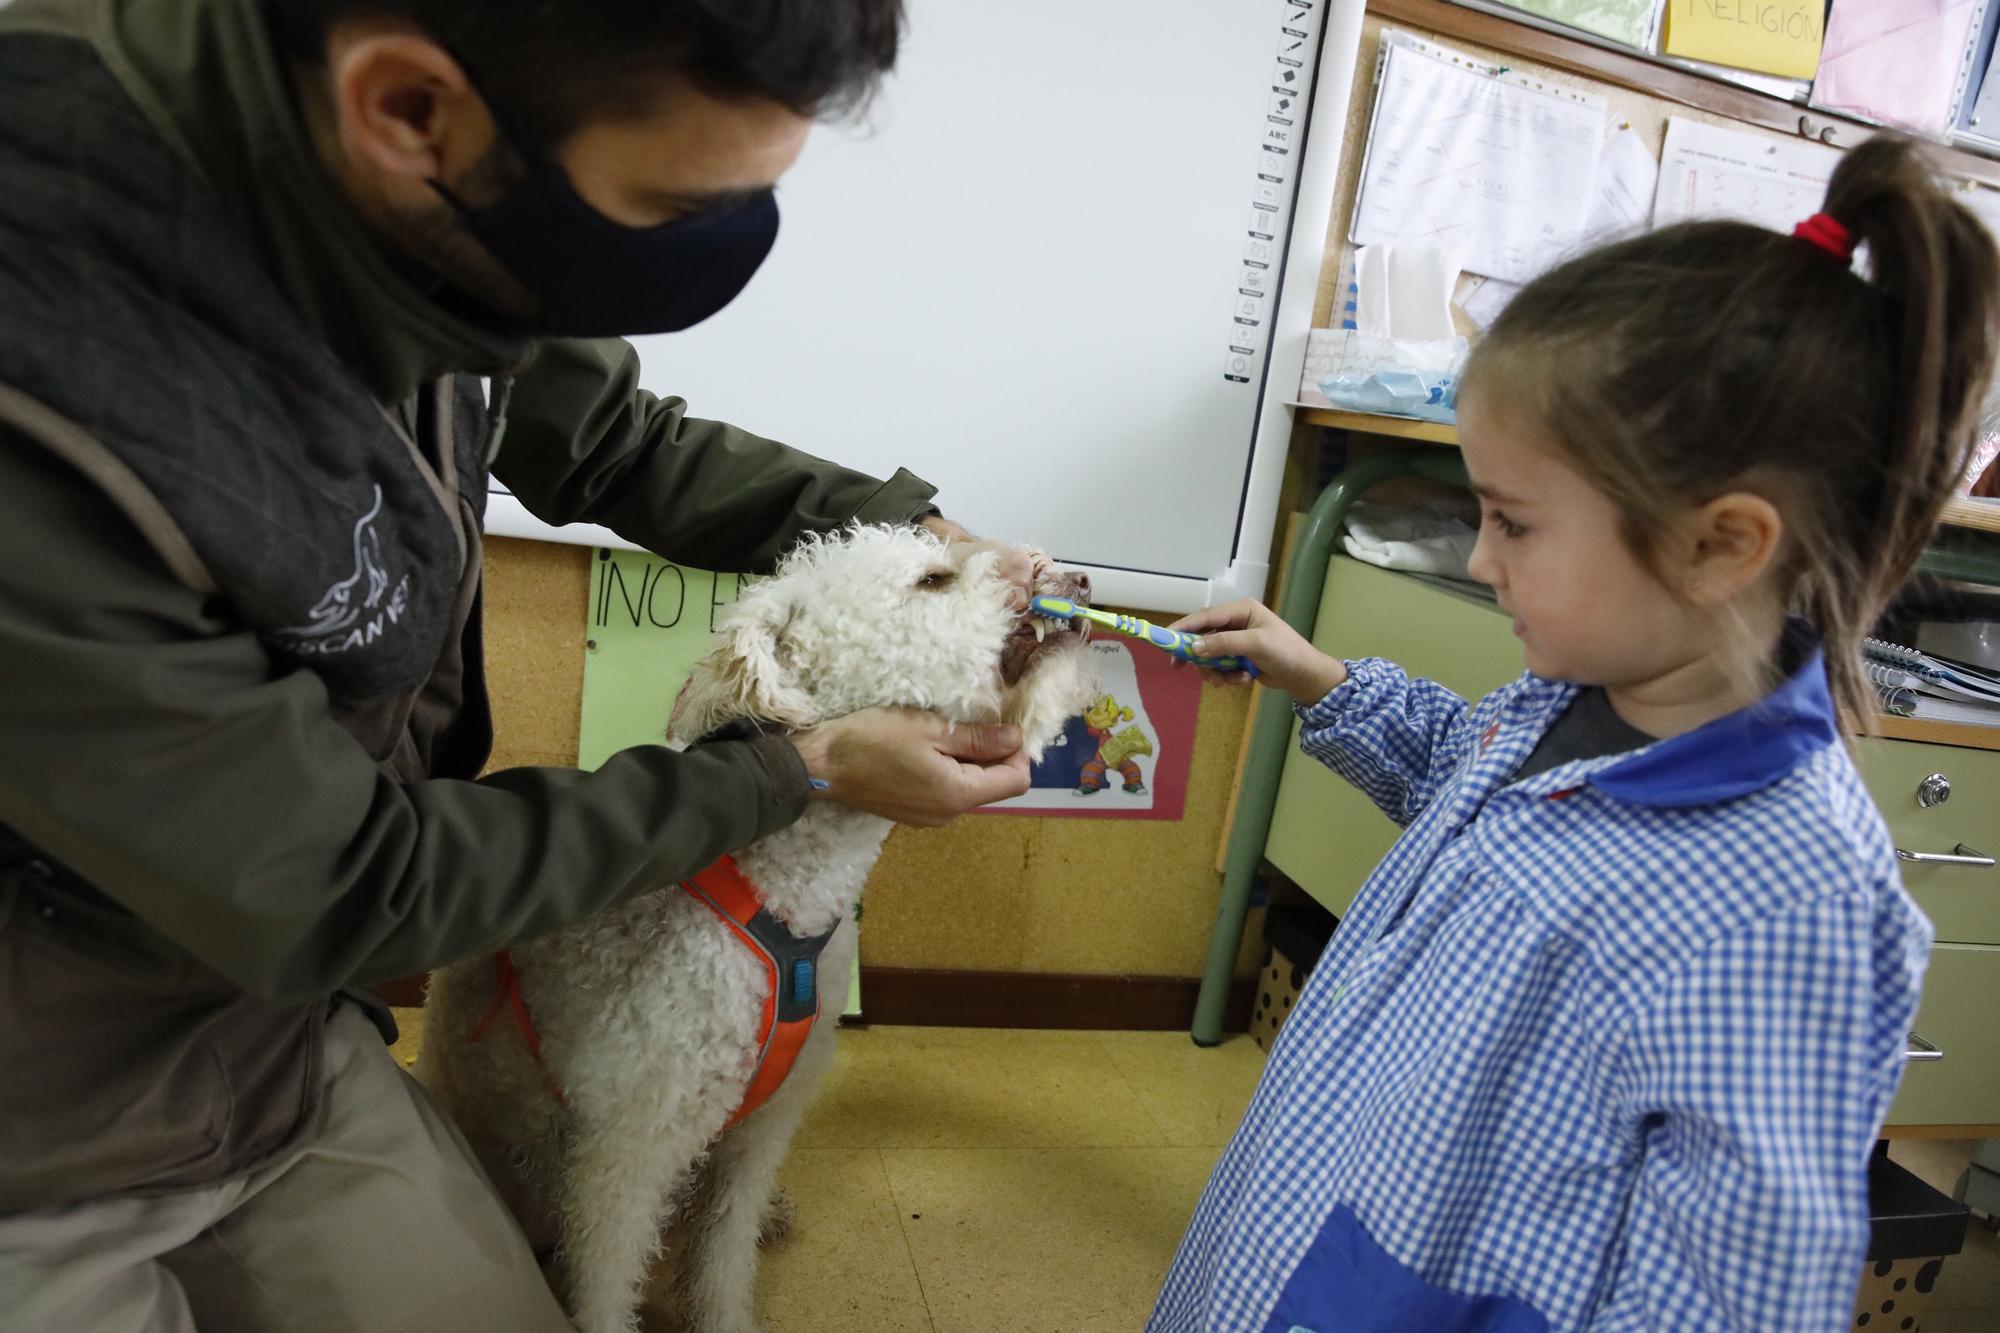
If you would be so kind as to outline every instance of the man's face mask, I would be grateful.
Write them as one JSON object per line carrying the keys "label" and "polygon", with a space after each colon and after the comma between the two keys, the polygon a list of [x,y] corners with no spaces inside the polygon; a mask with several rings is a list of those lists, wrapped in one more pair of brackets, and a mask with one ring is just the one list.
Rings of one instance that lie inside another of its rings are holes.
{"label": "man's face mask", "polygon": [[512,186],[492,205],[472,207],[439,181],[431,182],[493,256],[540,305],[539,333],[585,337],[671,332],[686,329],[717,313],[740,293],[772,249],[778,229],[778,208],[769,189],[723,211],[689,216],[651,227],[632,228],[606,217],[580,197],[560,163],[536,162],[529,177]]}

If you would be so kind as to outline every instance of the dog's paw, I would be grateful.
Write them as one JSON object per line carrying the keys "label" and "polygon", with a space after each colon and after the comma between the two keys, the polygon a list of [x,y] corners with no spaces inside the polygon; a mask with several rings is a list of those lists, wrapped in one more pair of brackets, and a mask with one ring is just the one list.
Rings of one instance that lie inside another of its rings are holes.
{"label": "dog's paw", "polygon": [[768,1246],[784,1239],[792,1234],[796,1221],[796,1204],[784,1189],[774,1189],[761,1217],[758,1241],[760,1246]]}

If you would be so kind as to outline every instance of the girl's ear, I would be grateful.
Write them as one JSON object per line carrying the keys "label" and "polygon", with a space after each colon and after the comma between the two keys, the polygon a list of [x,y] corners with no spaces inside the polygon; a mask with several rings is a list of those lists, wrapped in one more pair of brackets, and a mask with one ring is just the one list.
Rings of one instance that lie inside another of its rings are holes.
{"label": "girl's ear", "polygon": [[1704,607],[1720,607],[1756,582],[1769,568],[1777,553],[1784,534],[1783,519],[1775,505],[1762,496],[1745,490],[1726,493],[1692,511],[1682,523],[1680,590],[1689,601]]}

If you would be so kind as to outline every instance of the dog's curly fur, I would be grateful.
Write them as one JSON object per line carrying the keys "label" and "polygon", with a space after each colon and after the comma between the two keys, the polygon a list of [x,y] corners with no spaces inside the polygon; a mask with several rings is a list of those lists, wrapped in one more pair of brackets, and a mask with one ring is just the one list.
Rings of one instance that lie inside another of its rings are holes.
{"label": "dog's curly fur", "polygon": [[[559,1278],[573,1316],[584,1333],[624,1333],[634,1327],[641,1286],[668,1219],[679,1211],[688,1237],[678,1261],[673,1303],[686,1327],[708,1333],[751,1331],[757,1239],[772,1197],[774,1174],[832,1052],[834,1021],[819,1022],[785,1084],[761,1109],[725,1133],[754,1069],[766,979],[760,965],[707,908],[673,885],[575,927],[512,950],[548,1066],[545,1076],[511,1027],[466,1040],[495,993],[491,960],[462,962],[433,975],[420,1077],[454,1116],[530,1228],[559,1233]],[[739,718],[792,729],[880,704],[927,708],[959,723],[1018,722],[1035,757],[1092,692],[1089,658],[1077,633],[1034,634],[989,550],[963,559],[930,534],[910,528],[862,527],[806,542],[737,602],[676,705],[669,738],[685,744]],[[740,852],[738,863],[762,891],[766,907],[801,938],[840,926],[820,957],[825,989],[838,994],[856,947],[851,915],[890,824],[832,802],[815,802],[802,820]],[[1076,588],[1037,555],[1037,591],[1073,594]]]}

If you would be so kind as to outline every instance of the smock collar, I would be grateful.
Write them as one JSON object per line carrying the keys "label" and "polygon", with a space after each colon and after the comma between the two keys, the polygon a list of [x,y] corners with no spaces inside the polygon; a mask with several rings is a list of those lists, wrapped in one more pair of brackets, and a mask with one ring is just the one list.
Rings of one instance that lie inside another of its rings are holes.
{"label": "smock collar", "polygon": [[1735,799],[1774,784],[1839,737],[1838,717],[1828,683],[1824,654],[1816,634],[1804,622],[1795,619],[1787,623],[1782,650],[1785,659],[1799,663],[1781,684],[1758,702],[1681,735],[1665,739],[1586,775],[1583,782],[1604,794],[1626,802],[1662,808],[1681,808]]}

